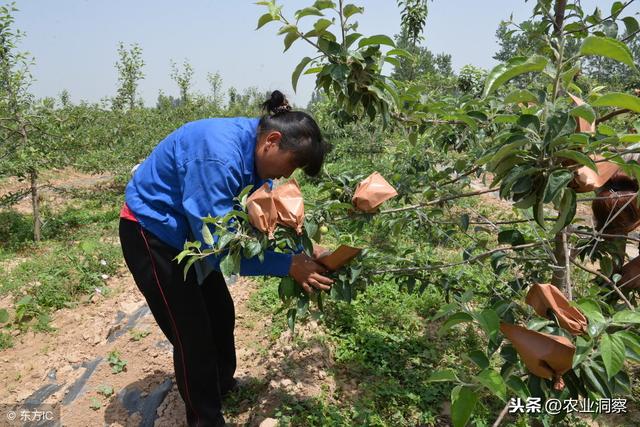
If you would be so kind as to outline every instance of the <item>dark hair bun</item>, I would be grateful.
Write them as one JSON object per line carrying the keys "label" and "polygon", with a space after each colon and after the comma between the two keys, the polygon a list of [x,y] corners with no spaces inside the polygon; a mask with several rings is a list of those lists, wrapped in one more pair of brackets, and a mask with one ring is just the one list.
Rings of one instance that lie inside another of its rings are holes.
{"label": "dark hair bun", "polygon": [[275,114],[286,112],[292,109],[283,93],[278,90],[274,90],[271,94],[269,99],[262,104],[263,109],[268,113]]}

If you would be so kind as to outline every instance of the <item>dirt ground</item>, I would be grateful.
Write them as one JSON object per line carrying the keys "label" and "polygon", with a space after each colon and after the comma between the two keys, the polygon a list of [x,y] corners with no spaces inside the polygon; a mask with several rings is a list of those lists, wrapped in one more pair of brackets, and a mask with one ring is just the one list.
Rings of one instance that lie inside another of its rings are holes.
{"label": "dirt ground", "polygon": [[[54,333],[29,333],[15,336],[15,346],[0,353],[0,402],[8,404],[23,402],[52,404],[60,410],[62,426],[140,426],[186,426],[184,404],[175,385],[172,361],[172,348],[156,324],[144,300],[127,271],[122,270],[107,283],[113,294],[106,296],[97,293],[85,304],[73,309],[64,309],[55,313],[51,325],[57,329]],[[317,396],[325,390],[334,388],[327,376],[326,369],[330,359],[327,348],[318,344],[299,350],[293,344],[288,330],[273,345],[267,338],[270,321],[247,307],[247,301],[258,285],[254,282],[242,279],[229,286],[236,305],[236,344],[238,360],[237,377],[245,384],[250,384],[260,392],[234,404],[233,413],[225,415],[231,425],[261,425],[287,395],[298,398]],[[127,362],[125,371],[114,374],[107,360],[108,353],[117,350],[121,359]],[[300,332],[302,337],[311,337],[317,325],[310,323]],[[115,393],[108,397],[98,393],[98,388],[105,385],[112,387]],[[132,331],[149,331],[147,336],[134,341]]]}
{"label": "dirt ground", "polygon": [[[43,172],[38,181],[38,185],[41,199],[50,207],[54,207],[65,203],[64,191],[73,188],[88,188],[103,183],[111,181],[114,177],[110,174],[102,174],[96,175],[83,173],[69,168],[64,169],[56,169]],[[30,183],[28,179],[20,180],[14,177],[4,179],[0,180],[0,196],[12,193],[21,192],[30,188]],[[19,202],[12,206],[13,209],[22,214],[32,214],[31,196],[29,192]]]}

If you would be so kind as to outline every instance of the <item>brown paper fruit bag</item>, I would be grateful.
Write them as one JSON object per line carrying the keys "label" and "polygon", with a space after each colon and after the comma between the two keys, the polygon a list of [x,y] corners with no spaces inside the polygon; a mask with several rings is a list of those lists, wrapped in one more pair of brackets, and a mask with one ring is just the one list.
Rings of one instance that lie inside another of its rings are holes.
{"label": "brown paper fruit bag", "polygon": [[352,199],[352,204],[359,210],[369,213],[375,212],[380,205],[398,194],[394,187],[389,184],[378,172],[375,172],[359,183]]}
{"label": "brown paper fruit bag", "polygon": [[622,277],[618,283],[617,287],[618,286],[622,292],[628,293],[633,290],[640,289],[640,256],[630,261],[623,266],[621,274],[622,274]]}
{"label": "brown paper fruit bag", "polygon": [[304,203],[302,194],[296,179],[292,179],[286,183],[278,186],[273,192],[274,201],[277,212],[277,219],[278,223],[284,226],[290,227],[295,229],[298,235],[302,234],[302,230],[304,222]]}
{"label": "brown paper fruit bag", "polygon": [[554,311],[560,326],[574,335],[580,335],[586,332],[587,326],[587,320],[583,314],[576,308],[570,305],[567,299],[557,287],[550,284],[533,284],[529,290],[526,297],[525,302],[531,306],[537,314],[543,317],[548,317],[548,310]]}
{"label": "brown paper fruit bag", "polygon": [[342,245],[333,252],[327,255],[321,257],[317,259],[317,261],[331,271],[335,271],[339,269],[348,263],[356,257],[363,249],[351,247],[346,245]]}
{"label": "brown paper fruit bag", "polygon": [[[574,179],[570,186],[578,193],[590,192],[603,186],[619,171],[619,167],[617,164],[610,162],[597,162],[596,164],[597,172],[586,166],[583,166],[577,169],[574,173]],[[600,156],[591,157],[595,161],[604,159]]]}
{"label": "brown paper fruit bag", "polygon": [[572,367],[574,354],[576,349],[569,339],[559,336],[537,332],[520,326],[500,322],[500,330],[512,343],[520,357],[530,372],[539,377],[550,379],[557,379],[560,377]]}
{"label": "brown paper fruit bag", "polygon": [[278,217],[273,197],[268,184],[266,183],[247,198],[247,211],[249,216],[249,220],[252,225],[263,233],[268,233],[269,239],[273,239]]}
{"label": "brown paper fruit bag", "polygon": [[595,223],[597,230],[605,233],[614,234],[627,234],[634,230],[640,226],[640,205],[637,200],[637,193],[639,189],[638,182],[633,178],[619,171],[602,187],[596,192],[597,198],[592,201],[592,210]]}

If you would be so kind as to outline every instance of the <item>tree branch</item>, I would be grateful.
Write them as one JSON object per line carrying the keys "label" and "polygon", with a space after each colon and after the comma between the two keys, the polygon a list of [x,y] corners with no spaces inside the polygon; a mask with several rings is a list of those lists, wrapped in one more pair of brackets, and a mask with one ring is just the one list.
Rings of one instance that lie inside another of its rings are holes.
{"label": "tree branch", "polygon": [[619,115],[631,112],[631,110],[627,109],[620,109],[611,112],[597,119],[596,119],[595,123],[596,125],[608,120],[609,120],[618,115]]}
{"label": "tree branch", "polygon": [[437,199],[431,201],[399,208],[390,209],[381,211],[378,213],[383,214],[394,213],[418,209],[424,207],[433,205],[453,200],[460,198],[470,197],[474,196],[494,192],[499,190],[495,189],[488,189],[486,190],[481,190],[474,192],[455,195],[448,196]]}
{"label": "tree branch", "polygon": [[466,172],[461,175],[459,175],[455,178],[449,181],[443,183],[439,183],[438,186],[443,186],[452,184],[469,175],[475,172],[480,169],[480,166],[477,166]]}
{"label": "tree branch", "polygon": [[636,242],[640,242],[640,238],[633,237],[626,235],[612,234],[600,233],[583,231],[581,230],[569,229],[566,231],[572,234],[588,236],[594,237],[599,238],[597,237],[612,238],[620,238]]}
{"label": "tree branch", "polygon": [[408,273],[418,271],[425,271],[436,270],[471,263],[482,259],[494,253],[504,251],[513,251],[535,247],[542,245],[545,242],[536,242],[527,244],[497,248],[472,257],[466,260],[459,262],[431,266],[419,267],[410,267],[391,269],[374,271],[370,274],[379,275],[389,273]]}
{"label": "tree branch", "polygon": [[630,310],[634,310],[634,308],[627,298],[624,295],[613,281],[606,276],[600,272],[595,270],[590,269],[576,262],[575,260],[571,259],[572,263],[579,268],[604,280],[607,284],[611,286],[622,300],[623,300]]}

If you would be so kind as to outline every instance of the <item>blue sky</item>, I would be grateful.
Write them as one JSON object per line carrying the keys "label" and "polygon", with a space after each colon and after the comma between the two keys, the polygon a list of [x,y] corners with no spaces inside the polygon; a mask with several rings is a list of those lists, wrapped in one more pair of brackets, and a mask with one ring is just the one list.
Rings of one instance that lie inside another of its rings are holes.
{"label": "blue sky", "polygon": [[[269,24],[258,31],[254,31],[258,17],[264,12],[264,7],[255,5],[252,1],[190,0],[179,1],[157,0],[17,0],[16,26],[27,33],[20,47],[35,56],[33,93],[40,97],[57,95],[66,87],[75,103],[81,99],[93,102],[115,94],[117,83],[116,63],[118,42],[139,43],[143,50],[145,79],[140,83],[140,93],[147,105],[154,105],[160,88],[167,94],[177,95],[178,89],[169,76],[171,58],[180,64],[186,57],[194,67],[194,89],[205,94],[208,90],[206,72],[220,72],[225,89],[231,86],[241,89],[252,86],[265,90],[281,89],[297,104],[305,105],[313,89],[313,77],[301,77],[297,93],[293,93],[290,81],[291,72],[302,57],[315,52],[300,41],[284,54],[281,36],[276,36],[277,24]],[[490,69],[496,63],[492,58],[497,48],[494,34],[499,22],[513,13],[516,20],[526,19],[530,14],[533,1],[515,0],[435,0],[430,6],[425,43],[432,51],[452,53],[454,70],[468,63]],[[381,34],[396,35],[400,22],[399,11],[395,0],[352,0],[365,8],[365,14],[360,16],[360,32],[366,35]],[[312,0],[281,0],[286,16],[301,7],[312,4]],[[584,0],[583,5],[590,11],[598,4],[608,8],[611,1]]]}

